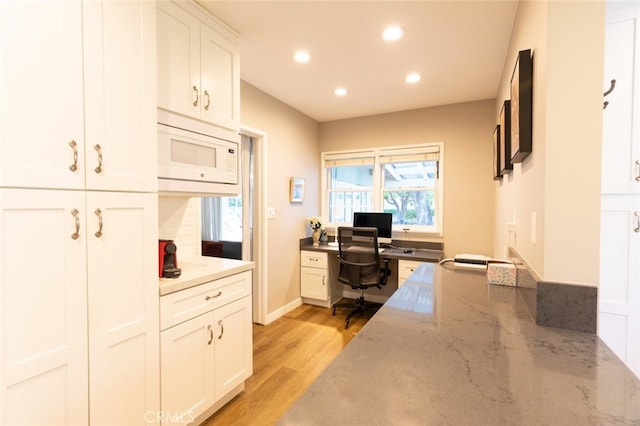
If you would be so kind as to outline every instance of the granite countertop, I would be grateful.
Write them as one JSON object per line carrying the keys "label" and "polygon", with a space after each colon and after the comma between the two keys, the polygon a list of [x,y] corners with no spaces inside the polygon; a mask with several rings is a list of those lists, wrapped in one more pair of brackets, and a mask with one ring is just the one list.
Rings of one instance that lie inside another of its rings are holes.
{"label": "granite countertop", "polygon": [[165,295],[228,276],[254,269],[254,262],[223,258],[215,257],[202,256],[198,257],[187,258],[178,260],[178,265],[181,269],[181,275],[177,278],[159,278],[159,292],[160,296]]}
{"label": "granite countertop", "polygon": [[488,286],[484,273],[425,263],[419,267],[310,387],[279,420],[278,425],[533,425],[640,424],[640,382],[596,335],[535,325],[515,287]]}

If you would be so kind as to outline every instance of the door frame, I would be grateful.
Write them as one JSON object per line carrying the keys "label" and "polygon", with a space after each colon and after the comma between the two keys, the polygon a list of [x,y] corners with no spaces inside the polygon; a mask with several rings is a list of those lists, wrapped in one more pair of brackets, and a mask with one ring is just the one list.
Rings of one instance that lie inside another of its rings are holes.
{"label": "door frame", "polygon": [[[249,203],[243,203],[243,242],[250,242],[250,238],[253,238],[253,244],[243,244],[243,259],[250,259],[249,247],[253,247],[252,258],[255,264],[253,274],[252,293],[253,305],[252,309],[253,323],[266,324],[267,310],[267,291],[268,287],[267,272],[267,223],[266,219],[267,181],[267,133],[241,124],[240,134],[251,137],[253,141],[254,169],[253,200],[254,212],[249,211]],[[249,235],[250,231],[248,217],[253,213],[253,236]],[[243,199],[248,199],[248,184],[243,189]],[[248,168],[243,168],[243,179],[248,179]]]}

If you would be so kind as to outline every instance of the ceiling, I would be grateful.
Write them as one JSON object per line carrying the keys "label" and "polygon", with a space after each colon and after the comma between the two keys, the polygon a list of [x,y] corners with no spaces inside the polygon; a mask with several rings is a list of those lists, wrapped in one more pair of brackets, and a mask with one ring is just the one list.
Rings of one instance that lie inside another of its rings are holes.
{"label": "ceiling", "polygon": [[[243,80],[320,122],[485,99],[496,98],[518,4],[516,0],[430,1],[290,1],[198,0],[202,5],[239,33],[241,76]],[[383,29],[390,24],[400,25],[405,31],[404,38],[394,42],[385,42],[380,36]],[[307,64],[293,62],[292,54],[299,49],[307,49],[313,58]],[[412,86],[403,81],[408,72],[419,72],[424,78]],[[343,97],[334,96],[333,91],[338,85],[347,88],[350,94]]]}

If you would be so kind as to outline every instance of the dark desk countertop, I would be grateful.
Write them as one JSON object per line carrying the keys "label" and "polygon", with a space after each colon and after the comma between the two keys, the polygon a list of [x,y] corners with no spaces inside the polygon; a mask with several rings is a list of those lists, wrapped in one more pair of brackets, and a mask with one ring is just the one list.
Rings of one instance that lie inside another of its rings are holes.
{"label": "dark desk countertop", "polygon": [[[443,251],[439,250],[420,248],[411,248],[409,253],[404,251],[408,248],[397,247],[397,248],[384,249],[380,254],[381,257],[387,257],[395,259],[409,260],[423,262],[439,262],[443,257]],[[318,246],[314,246],[311,244],[301,245],[299,249],[304,250],[324,252],[331,252],[338,253],[338,246],[330,246],[326,243],[322,243]]]}
{"label": "dark desk countertop", "polygon": [[515,287],[488,286],[483,272],[455,270],[425,262],[398,290],[279,421],[279,425],[567,425],[640,424],[640,382],[597,336],[573,331],[537,326],[531,319]]}

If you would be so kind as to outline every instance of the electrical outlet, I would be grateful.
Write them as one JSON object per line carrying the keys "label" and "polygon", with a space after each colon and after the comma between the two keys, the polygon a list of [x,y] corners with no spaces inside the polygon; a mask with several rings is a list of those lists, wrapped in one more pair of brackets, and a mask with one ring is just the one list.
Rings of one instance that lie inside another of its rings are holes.
{"label": "electrical outlet", "polygon": [[274,219],[276,216],[276,211],[275,207],[267,207],[267,219]]}
{"label": "electrical outlet", "polygon": [[516,224],[512,222],[506,224],[506,231],[511,233],[515,233],[516,231]]}

